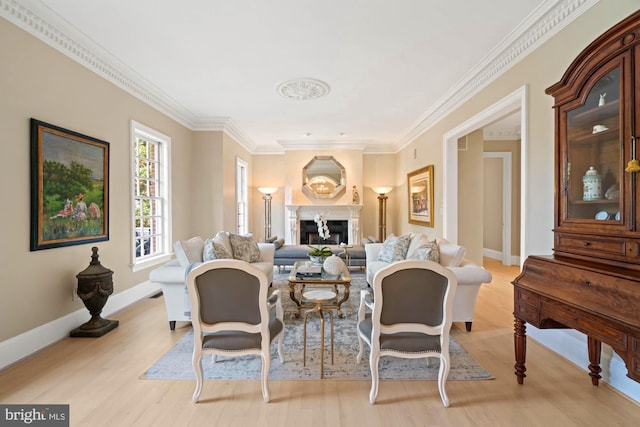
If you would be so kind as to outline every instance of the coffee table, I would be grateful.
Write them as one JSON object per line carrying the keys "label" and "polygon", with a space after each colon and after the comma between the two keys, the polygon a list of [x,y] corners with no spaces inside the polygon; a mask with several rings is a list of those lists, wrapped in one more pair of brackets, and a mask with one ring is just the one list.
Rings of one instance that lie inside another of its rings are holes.
{"label": "coffee table", "polygon": [[[342,318],[344,316],[341,310],[341,305],[348,300],[350,294],[351,278],[349,270],[345,267],[339,275],[330,275],[322,269],[319,275],[310,275],[303,277],[297,274],[305,270],[309,270],[312,265],[310,261],[295,261],[288,278],[289,286],[289,294],[292,301],[296,303],[296,311],[295,316],[299,317],[302,308],[315,308],[316,304],[306,304],[302,297],[305,287],[310,286],[316,287],[331,286],[337,295],[332,304],[330,303],[323,306],[329,309],[337,309],[338,316]],[[300,288],[300,300],[296,296],[296,287]],[[338,286],[343,286],[341,299]]]}

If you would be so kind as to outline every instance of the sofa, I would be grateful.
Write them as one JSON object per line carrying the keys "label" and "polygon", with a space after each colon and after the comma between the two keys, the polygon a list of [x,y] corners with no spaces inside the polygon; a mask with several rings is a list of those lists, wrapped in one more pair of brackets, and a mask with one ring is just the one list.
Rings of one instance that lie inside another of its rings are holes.
{"label": "sofa", "polygon": [[[274,265],[278,266],[279,271],[281,267],[293,266],[296,261],[305,260],[309,259],[308,254],[311,250],[309,246],[305,245],[282,245],[274,244],[275,250]],[[349,265],[352,267],[364,267],[366,257],[364,247],[361,245],[354,245],[348,248],[347,249],[350,259]],[[341,257],[346,262],[344,252],[344,248],[339,245],[326,245],[333,253]]]}
{"label": "sofa", "polygon": [[191,321],[189,301],[185,283],[186,274],[195,266],[213,259],[241,259],[247,261],[265,273],[270,284],[273,280],[274,255],[275,249],[273,243],[256,243],[251,236],[239,236],[224,232],[219,232],[214,238],[204,240],[199,236],[186,240],[174,242],[174,249],[176,258],[151,271],[149,276],[149,280],[160,285],[164,298],[170,330],[175,330],[176,321]]}
{"label": "sofa", "polygon": [[396,261],[403,259],[429,259],[435,261],[451,270],[457,279],[458,284],[453,307],[453,322],[465,322],[466,330],[471,332],[477,298],[482,284],[491,282],[492,278],[491,273],[471,261],[464,258],[466,251],[464,247],[451,243],[444,239],[429,240],[425,234],[411,234],[403,236],[390,235],[384,243],[370,243],[365,245],[366,257],[366,273],[367,283],[371,285],[376,272]]}

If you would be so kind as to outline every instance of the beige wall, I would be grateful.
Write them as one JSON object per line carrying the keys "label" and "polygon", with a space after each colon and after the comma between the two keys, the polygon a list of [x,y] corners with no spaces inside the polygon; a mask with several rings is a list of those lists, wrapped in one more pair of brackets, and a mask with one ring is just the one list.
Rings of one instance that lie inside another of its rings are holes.
{"label": "beige wall", "polygon": [[467,149],[458,151],[458,168],[459,172],[458,191],[458,243],[466,248],[466,258],[481,265],[483,261],[482,251],[483,247],[483,220],[484,216],[483,205],[483,139],[482,130],[477,130],[464,137]]}
{"label": "beige wall", "polygon": [[[0,273],[0,342],[83,308],[82,302],[74,295],[75,275],[86,268],[91,260],[91,246],[98,246],[101,263],[114,271],[114,293],[121,292],[147,280],[150,268],[135,272],[131,270],[130,175],[130,121],[134,120],[171,137],[172,240],[184,239],[195,235],[210,236],[223,229],[235,230],[235,158],[240,157],[251,166],[252,156],[230,137],[222,132],[193,132],[4,20],[0,18],[0,125],[4,135],[0,149],[1,196],[11,208],[3,210],[1,223],[3,240]],[[30,219],[30,192],[29,121],[33,118],[110,142],[110,180],[109,241],[30,252],[29,247]]]}
{"label": "beige wall", "polygon": [[[183,238],[193,232],[188,221],[191,212],[190,167],[192,160],[192,133],[177,123],[4,20],[0,19],[0,125],[3,134],[0,149],[1,198],[5,201],[0,223],[2,228],[2,248],[0,273],[0,342],[82,308],[81,300],[72,297],[76,280],[75,275],[86,268],[91,260],[91,246],[98,246],[102,264],[114,271],[113,280],[116,294],[148,279],[148,269],[133,273],[130,267],[131,224],[130,219],[130,120],[135,120],[171,137],[174,238]],[[30,117],[110,142],[110,178],[109,241],[29,252],[30,221],[30,150],[29,121]]]}
{"label": "beige wall", "polygon": [[[217,197],[215,202],[217,209],[222,209],[222,224],[216,223],[212,223],[216,232],[222,230],[233,232],[237,231],[236,204],[236,165],[238,157],[246,162],[249,175],[249,188],[251,184],[252,157],[248,151],[241,146],[231,137],[224,133],[223,138],[222,167],[223,174],[222,183],[222,199]],[[249,212],[255,210],[249,196]]]}
{"label": "beige wall", "polygon": [[504,221],[503,216],[503,158],[484,158],[483,164],[484,168],[483,184],[483,210],[484,214],[483,221],[483,248],[499,252],[503,252],[502,230]]}
{"label": "beige wall", "polygon": [[391,186],[395,188],[388,194],[387,207],[387,216],[386,220],[387,228],[387,236],[393,233],[397,234],[400,222],[408,221],[408,214],[406,209],[399,209],[400,205],[397,202],[401,195],[401,188],[398,187],[395,178],[395,156],[387,154],[368,154],[364,156],[363,179],[364,187],[360,192],[361,203],[363,204],[363,208],[361,216],[361,228],[363,237],[372,236],[378,238],[379,204],[377,195],[372,188],[382,186]]}
{"label": "beige wall", "polygon": [[[213,236],[221,229],[224,222],[224,214],[221,201],[223,196],[223,155],[223,132],[206,131],[194,132],[194,147],[191,159],[191,170],[198,175],[194,178],[189,192],[192,196],[189,223],[190,235],[200,235],[204,238]],[[209,215],[202,214],[209,211]]]}
{"label": "beige wall", "polygon": [[[520,225],[521,177],[520,154],[521,140],[493,140],[484,142],[484,152],[506,152],[511,153],[512,163],[511,196],[511,226],[512,230],[511,237],[511,255],[520,256]],[[496,249],[495,243],[490,243],[488,247],[485,243],[484,247],[490,249]],[[493,206],[494,210],[491,215],[496,215],[495,210],[500,210],[501,217],[501,206]],[[502,246],[501,236],[499,236],[500,244],[500,251]],[[500,175],[500,181],[502,181],[501,171],[499,171]],[[485,239],[487,236],[487,232],[485,228]],[[485,190],[485,199],[488,193]]]}

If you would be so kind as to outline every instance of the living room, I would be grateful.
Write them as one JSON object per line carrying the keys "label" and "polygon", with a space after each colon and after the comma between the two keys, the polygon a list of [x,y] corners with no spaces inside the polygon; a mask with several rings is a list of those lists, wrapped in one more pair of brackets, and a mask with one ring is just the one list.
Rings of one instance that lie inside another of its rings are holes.
{"label": "living room", "polygon": [[[542,36],[535,42],[536,48],[506,69],[499,71],[435,121],[424,125],[395,152],[371,152],[334,147],[323,150],[288,150],[281,153],[259,153],[242,143],[241,134],[231,121],[202,131],[177,109],[149,93],[127,85],[128,80],[100,69],[100,64],[73,58],[60,35],[42,28],[16,1],[0,2],[0,94],[0,123],[5,135],[1,149],[2,198],[5,202],[3,260],[0,278],[0,367],[5,368],[62,339],[85,318],[87,313],[75,292],[76,276],[90,262],[90,244],[31,251],[29,241],[31,207],[29,118],[34,118],[110,142],[109,240],[98,243],[102,263],[114,271],[115,290],[104,312],[110,315],[142,300],[155,291],[148,282],[149,271],[161,263],[133,269],[131,248],[130,129],[132,119],[171,137],[171,240],[185,239],[195,235],[212,236],[221,230],[236,230],[235,185],[237,157],[247,162],[249,173],[249,228],[261,237],[264,226],[264,204],[258,186],[279,187],[272,200],[272,235],[286,236],[286,204],[306,202],[292,183],[299,182],[301,168],[315,155],[333,155],[347,168],[348,191],[332,203],[345,204],[351,203],[351,186],[357,186],[362,206],[361,236],[377,235],[378,201],[372,187],[383,185],[394,186],[388,200],[387,231],[397,234],[424,232],[431,237],[451,237],[450,198],[443,183],[450,183],[452,170],[446,168],[444,136],[524,88],[527,128],[523,132],[523,175],[528,185],[522,194],[521,255],[550,254],[553,246],[554,167],[554,126],[551,97],[544,90],[559,80],[573,59],[603,32],[637,10],[637,0],[607,0],[589,2],[572,21],[549,37]],[[432,228],[407,222],[407,174],[428,165],[434,165],[435,222]],[[587,366],[586,345],[577,333],[558,331],[536,331],[530,330],[532,337],[579,366]],[[482,263],[482,250],[472,211],[459,199],[456,218],[457,242],[468,247],[476,262]],[[609,351],[604,380],[637,402],[640,398],[638,384],[626,377],[625,365]],[[514,365],[512,347],[504,364]],[[187,406],[190,384],[185,387],[186,399],[180,403]],[[251,386],[240,392],[252,396]],[[586,2],[559,2],[572,6]]]}

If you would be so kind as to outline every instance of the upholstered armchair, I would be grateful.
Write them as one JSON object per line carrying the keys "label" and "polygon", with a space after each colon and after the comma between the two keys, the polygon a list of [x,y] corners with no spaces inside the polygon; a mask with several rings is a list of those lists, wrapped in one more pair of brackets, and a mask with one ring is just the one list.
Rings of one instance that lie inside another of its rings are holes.
{"label": "upholstered armchair", "polygon": [[456,276],[450,270],[433,261],[421,260],[407,260],[394,263],[378,271],[373,279],[373,298],[369,290],[362,290],[358,315],[357,332],[359,343],[359,351],[357,355],[357,364],[361,361],[364,351],[363,342],[370,347],[370,366],[372,382],[369,400],[374,405],[378,392],[378,364],[381,356],[391,356],[403,358],[438,358],[440,362],[438,377],[438,388],[444,406],[449,407],[449,400],[445,388],[447,378],[450,368],[449,345],[449,334],[452,322],[453,299],[457,286]]}
{"label": "upholstered armchair", "polygon": [[191,307],[194,335],[193,366],[196,377],[196,386],[193,396],[193,401],[198,402],[203,386],[202,354],[232,356],[259,355],[262,361],[261,380],[263,398],[265,402],[269,402],[270,398],[267,382],[271,358],[270,347],[274,341],[278,340],[278,354],[282,364],[284,360],[283,352],[284,326],[282,305],[278,289],[268,298],[269,280],[264,272],[246,261],[221,259],[206,262],[191,270],[186,278]]}

